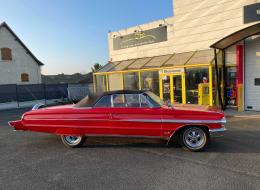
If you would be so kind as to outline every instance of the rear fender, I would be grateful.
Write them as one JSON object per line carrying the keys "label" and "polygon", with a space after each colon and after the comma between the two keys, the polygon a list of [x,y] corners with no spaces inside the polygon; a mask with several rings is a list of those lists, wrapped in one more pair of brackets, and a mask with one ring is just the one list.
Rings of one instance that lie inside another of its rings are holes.
{"label": "rear fender", "polygon": [[84,131],[80,129],[70,128],[60,128],[56,130],[56,134],[59,135],[78,135],[82,136],[84,135]]}
{"label": "rear fender", "polygon": [[27,130],[25,126],[22,124],[22,120],[18,120],[14,121],[9,121],[8,124],[16,130]]}

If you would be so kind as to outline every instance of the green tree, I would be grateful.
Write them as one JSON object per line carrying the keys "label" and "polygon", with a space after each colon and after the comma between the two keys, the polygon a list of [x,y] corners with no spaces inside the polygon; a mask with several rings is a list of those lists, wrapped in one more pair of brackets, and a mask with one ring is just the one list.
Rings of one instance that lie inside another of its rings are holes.
{"label": "green tree", "polygon": [[94,72],[95,72],[101,68],[102,68],[102,65],[98,63],[95,63],[91,69],[93,73]]}

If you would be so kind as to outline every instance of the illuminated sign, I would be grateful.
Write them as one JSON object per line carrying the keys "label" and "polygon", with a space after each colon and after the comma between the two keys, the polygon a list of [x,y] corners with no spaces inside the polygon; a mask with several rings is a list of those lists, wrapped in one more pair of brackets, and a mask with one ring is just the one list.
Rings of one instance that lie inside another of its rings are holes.
{"label": "illuminated sign", "polygon": [[165,26],[161,26],[163,27],[160,27],[143,31],[138,31],[134,33],[123,36],[119,36],[114,38],[113,41],[113,49],[116,50],[129,48],[139,46],[167,41],[167,27]]}

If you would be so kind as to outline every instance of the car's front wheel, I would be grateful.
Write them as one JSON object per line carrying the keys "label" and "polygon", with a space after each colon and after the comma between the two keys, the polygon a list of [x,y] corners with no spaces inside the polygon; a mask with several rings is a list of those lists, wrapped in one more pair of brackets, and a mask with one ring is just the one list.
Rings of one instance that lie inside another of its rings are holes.
{"label": "car's front wheel", "polygon": [[63,135],[62,134],[61,139],[64,145],[68,146],[66,147],[70,147],[74,148],[82,146],[86,140],[86,137],[85,136],[81,136],[67,135]]}
{"label": "car's front wheel", "polygon": [[180,139],[179,139],[181,144],[184,149],[188,149],[190,151],[200,151],[204,149],[207,145],[208,144],[209,136],[205,129],[201,127],[196,126],[192,126],[184,129],[180,134]]}

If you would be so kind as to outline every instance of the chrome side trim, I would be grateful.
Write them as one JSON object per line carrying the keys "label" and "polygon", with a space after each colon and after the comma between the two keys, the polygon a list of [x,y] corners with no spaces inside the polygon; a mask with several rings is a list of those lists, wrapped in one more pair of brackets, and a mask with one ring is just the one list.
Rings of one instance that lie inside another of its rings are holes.
{"label": "chrome side trim", "polygon": [[178,120],[171,119],[167,120],[169,119],[150,119],[152,120],[144,119],[127,119],[123,120],[118,120],[116,121],[121,121],[136,122],[140,122],[157,123],[161,123],[159,122],[166,123],[185,123],[190,124],[188,123],[199,124],[223,124],[223,121],[221,120],[180,120],[176,119]]}
{"label": "chrome side trim", "polygon": [[70,119],[66,118],[34,118],[33,119],[25,119],[30,121],[31,120],[33,120],[31,121],[36,120],[51,120],[49,121],[60,120],[58,121],[62,120],[65,121],[63,120],[70,121],[99,121],[97,122],[102,121],[107,121],[110,119],[91,119],[77,118]]}
{"label": "chrome side trim", "polygon": [[205,123],[210,124],[218,124],[223,122],[220,120],[162,120],[162,122],[169,123],[187,123],[202,124],[207,124]]}
{"label": "chrome side trim", "polygon": [[125,122],[140,122],[155,123],[160,123],[163,121],[160,119],[150,119],[152,120],[144,119],[124,119],[120,120],[114,120],[112,121]]}
{"label": "chrome side trim", "polygon": [[210,129],[209,132],[213,134],[213,133],[224,132],[227,130],[225,127],[221,127],[223,128],[214,129]]}
{"label": "chrome side trim", "polygon": [[219,137],[223,136],[225,132],[227,129],[223,126],[222,128],[214,129],[210,129],[209,132],[211,137]]}
{"label": "chrome side trim", "polygon": [[[173,123],[194,124],[223,124],[223,121],[221,120],[176,120],[168,119],[170,120],[164,119],[150,119],[152,120],[144,119],[120,119],[116,120],[116,119],[114,120],[110,120],[113,122],[137,122],[154,123]],[[58,120],[75,121],[79,120],[84,121],[107,121],[110,119],[97,119],[79,118],[42,118],[36,118],[32,119],[25,119],[28,120]]]}

